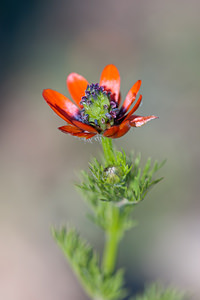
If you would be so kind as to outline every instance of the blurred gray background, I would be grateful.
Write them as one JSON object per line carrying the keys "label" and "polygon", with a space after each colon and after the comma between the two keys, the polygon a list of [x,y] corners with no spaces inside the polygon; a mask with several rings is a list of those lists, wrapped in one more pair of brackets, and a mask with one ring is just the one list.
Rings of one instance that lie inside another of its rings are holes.
{"label": "blurred gray background", "polygon": [[98,142],[89,143],[59,132],[56,127],[64,125],[63,121],[52,112],[41,96],[43,88],[51,88],[69,96],[65,83],[67,75],[71,72],[80,73],[91,82],[98,82],[101,72],[105,65],[112,63],[118,67],[121,75],[121,89],[123,98],[135,81],[142,78],[143,105],[137,112],[142,115],[156,114],[160,118],[143,127],[131,131],[121,139],[114,141],[118,147],[124,147],[126,151],[142,152],[143,163],[149,156],[160,161],[167,158],[167,163],[158,174],[166,178],[149,193],[145,201],[136,208],[133,215],[140,225],[128,233],[120,246],[118,265],[127,267],[126,277],[128,288],[134,293],[142,291],[145,283],[157,280],[191,292],[195,300],[200,299],[200,240],[199,161],[200,65],[200,20],[199,16],[200,4],[198,0],[153,1],[135,0],[104,0],[100,1],[78,0],[70,1],[9,1],[1,3],[0,31],[1,39],[0,86],[1,90],[0,131],[0,177],[0,299],[9,300],[47,300],[87,299],[76,279],[50,234],[51,225],[73,224],[80,230],[81,234],[93,244],[99,252],[103,249],[103,233],[85,218],[88,208],[73,185],[78,179],[79,169],[87,169],[88,163],[92,156],[100,154],[101,148]]}

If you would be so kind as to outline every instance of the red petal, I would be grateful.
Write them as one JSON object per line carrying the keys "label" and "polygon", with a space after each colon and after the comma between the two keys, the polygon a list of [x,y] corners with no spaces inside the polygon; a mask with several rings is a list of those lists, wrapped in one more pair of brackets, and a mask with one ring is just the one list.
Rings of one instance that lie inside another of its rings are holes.
{"label": "red petal", "polygon": [[103,135],[110,138],[118,138],[124,135],[128,132],[131,127],[129,123],[129,120],[128,120],[124,122],[123,122],[119,125],[112,126],[111,128],[105,131]]}
{"label": "red petal", "polygon": [[43,96],[46,101],[51,108],[63,119],[67,122],[71,124],[72,124],[72,120],[76,118],[76,117],[79,113],[79,110],[76,105],[71,102],[68,98],[56,91],[49,89],[45,89],[43,92]]}
{"label": "red petal", "polygon": [[106,90],[109,90],[113,95],[115,101],[118,102],[120,89],[120,75],[118,70],[114,65],[110,64],[111,65],[108,65],[103,69],[100,80],[100,86],[104,86]]}
{"label": "red petal", "polygon": [[93,127],[89,125],[76,120],[73,120],[73,124],[78,127],[84,131],[86,131],[90,133],[95,133],[95,134],[99,132]]}
{"label": "red petal", "polygon": [[140,95],[136,103],[130,111],[125,117],[124,121],[128,119],[129,117],[130,116],[137,110],[142,100],[142,95]]}
{"label": "red petal", "polygon": [[126,113],[132,104],[135,100],[141,85],[142,81],[140,80],[138,80],[132,87],[128,93],[126,97],[122,107],[121,110],[124,112],[122,113]]}
{"label": "red petal", "polygon": [[83,132],[81,129],[75,126],[71,125],[67,125],[57,128],[63,132],[72,134],[75,133],[79,133]]}
{"label": "red petal", "polygon": [[143,125],[149,121],[155,119],[159,117],[157,117],[152,115],[150,116],[144,116],[146,117],[134,115],[130,117],[129,120],[131,126],[134,127],[139,127]]}
{"label": "red petal", "polygon": [[111,137],[116,134],[119,129],[119,125],[114,125],[116,126],[113,126],[110,128],[104,131],[104,132],[103,136],[107,137]]}
{"label": "red petal", "polygon": [[96,135],[97,134],[92,133],[88,133],[84,132],[82,133],[78,133],[75,135],[81,138],[89,139]]}
{"label": "red petal", "polygon": [[117,133],[110,137],[113,138],[119,138],[124,135],[129,131],[131,127],[129,123],[129,121],[125,121],[125,122],[123,121],[119,126],[118,124],[118,129]]}
{"label": "red petal", "polygon": [[120,105],[121,101],[121,93],[119,91],[118,103],[118,107]]}
{"label": "red petal", "polygon": [[72,73],[68,75],[67,80],[67,86],[69,90],[70,94],[72,98],[79,107],[82,108],[82,105],[80,105],[81,98],[85,95],[85,91],[86,89],[88,84],[89,84],[87,80],[82,76],[76,73]]}
{"label": "red petal", "polygon": [[65,128],[63,128],[67,126],[63,126],[61,127],[58,128],[58,129],[65,133],[70,134],[73,136],[76,136],[82,138],[88,139],[96,135],[97,134],[91,133],[87,133],[82,131],[78,132],[69,131],[71,130],[69,128],[69,130]]}

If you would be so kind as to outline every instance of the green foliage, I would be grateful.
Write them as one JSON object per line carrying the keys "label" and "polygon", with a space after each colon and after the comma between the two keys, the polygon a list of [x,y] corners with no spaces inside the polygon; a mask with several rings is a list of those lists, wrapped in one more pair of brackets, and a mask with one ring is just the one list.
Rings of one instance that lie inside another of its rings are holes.
{"label": "green foliage", "polygon": [[125,153],[118,151],[114,151],[113,156],[115,153],[115,160],[113,164],[105,168],[105,165],[100,163],[96,158],[90,165],[90,174],[84,171],[82,172],[83,180],[81,185],[78,185],[82,190],[92,204],[92,205],[96,205],[97,201],[101,200],[103,201],[114,202],[120,204],[135,204],[142,200],[143,200],[150,188],[161,180],[163,178],[153,179],[153,175],[160,169],[163,163],[159,164],[155,162],[152,167],[150,158],[142,170],[139,166],[140,160],[140,155],[138,155],[132,164],[129,157],[127,160]]}
{"label": "green foliage", "polygon": [[150,285],[152,286],[147,287],[143,295],[140,295],[135,298],[132,299],[134,300],[186,300],[184,294],[172,288],[164,289],[161,285],[157,284]]}
{"label": "green foliage", "polygon": [[[87,202],[94,213],[89,215],[90,219],[105,231],[106,240],[103,255],[101,261],[98,255],[88,243],[80,237],[75,229],[69,229],[53,230],[53,234],[55,239],[67,258],[72,268],[83,287],[92,300],[119,300],[124,299],[126,292],[123,287],[124,281],[123,271],[120,269],[115,272],[115,267],[118,248],[119,243],[123,236],[125,231],[134,226],[135,224],[131,218],[130,214],[136,204],[143,200],[150,188],[160,181],[162,178],[154,178],[155,174],[163,164],[156,163],[152,164],[150,158],[142,169],[140,166],[140,154],[135,159],[127,157],[124,151],[120,152],[113,149],[112,140],[107,138],[102,138],[102,143],[104,155],[103,164],[95,158],[89,166],[89,172],[82,172],[82,183],[78,186],[85,196]],[[161,287],[153,286],[146,290],[144,296],[139,296],[134,300],[183,300],[180,294],[172,290],[164,291]]]}
{"label": "green foliage", "polygon": [[101,300],[111,300],[122,299],[125,295],[125,291],[123,288],[123,271],[119,270],[115,273],[109,276],[105,276],[102,271],[100,267],[99,258],[95,252],[90,245],[83,240],[76,231],[75,229],[71,229],[67,230],[64,228],[58,231],[53,229],[53,235],[61,249],[62,249],[70,264],[75,273],[85,289],[92,299]]}
{"label": "green foliage", "polygon": [[132,170],[131,171],[128,175],[127,181],[128,183],[127,196],[127,200],[132,203],[135,204],[143,200],[147,193],[150,189],[152,187],[163,179],[162,177],[160,178],[154,179],[153,177],[156,172],[162,167],[165,162],[164,160],[160,165],[157,161],[152,165],[150,157],[147,161],[143,169],[139,166],[141,158],[139,154],[135,159]]}
{"label": "green foliage", "polygon": [[83,183],[80,187],[88,194],[87,196],[94,198],[98,201],[100,200],[105,201],[111,201],[116,202],[121,200],[124,196],[126,188],[126,179],[128,174],[131,170],[131,166],[126,163],[126,155],[120,152],[117,152],[116,158],[114,164],[107,167],[103,164],[99,163],[95,158],[90,165],[90,173],[82,172],[84,179]]}
{"label": "green foliage", "polygon": [[163,164],[154,163],[152,167],[150,158],[143,169],[139,167],[140,161],[140,154],[133,160],[131,157],[127,158],[124,152],[114,150],[109,153],[109,158],[112,163],[108,167],[107,163],[101,163],[95,158],[90,165],[90,172],[82,171],[82,176],[83,180],[81,184],[77,185],[83,193],[87,202],[92,209],[94,213],[93,215],[89,215],[90,219],[105,230],[108,230],[112,225],[113,215],[118,211],[119,215],[118,220],[120,235],[123,235],[124,231],[130,228],[135,224],[129,216],[134,205],[143,200],[150,188],[161,180],[163,178],[154,179],[153,176]]}

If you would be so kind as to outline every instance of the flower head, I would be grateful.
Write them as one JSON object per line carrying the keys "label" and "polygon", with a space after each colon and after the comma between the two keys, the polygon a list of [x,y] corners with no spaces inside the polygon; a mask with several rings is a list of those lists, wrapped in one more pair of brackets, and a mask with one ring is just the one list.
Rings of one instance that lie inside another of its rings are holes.
{"label": "flower head", "polygon": [[[137,101],[136,100],[141,84],[141,80],[138,80],[131,88],[126,97],[122,106],[120,107],[121,98],[120,93],[120,76],[118,70],[114,65],[110,64],[103,69],[100,80],[100,83],[95,83],[89,84],[85,78],[76,73],[71,73],[67,78],[67,86],[74,102],[74,103],[62,94],[50,89],[45,89],[43,92],[43,97],[52,109],[63,119],[67,122],[67,125],[59,127],[60,131],[76,136],[88,139],[98,134],[105,136],[103,137],[119,138],[128,132],[131,127],[139,127],[151,120],[158,117],[152,115],[144,117],[138,115],[134,115],[134,113],[138,108],[142,99],[142,95],[139,96]],[[136,103],[131,107],[135,100]]]}

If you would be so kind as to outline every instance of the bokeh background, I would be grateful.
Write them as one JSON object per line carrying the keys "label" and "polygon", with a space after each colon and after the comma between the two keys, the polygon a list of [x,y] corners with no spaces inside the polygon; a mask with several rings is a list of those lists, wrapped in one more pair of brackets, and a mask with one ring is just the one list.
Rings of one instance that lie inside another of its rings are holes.
{"label": "bokeh background", "polygon": [[100,154],[100,144],[94,141],[90,143],[63,134],[57,130],[58,126],[64,125],[63,121],[53,113],[42,98],[41,93],[44,88],[52,88],[69,96],[64,80],[70,72],[80,73],[91,82],[98,82],[101,71],[106,64],[113,63],[119,68],[121,76],[121,90],[124,97],[136,79],[142,79],[143,104],[138,111],[144,115],[155,114],[161,118],[133,131],[115,142],[118,147],[123,147],[128,151],[142,152],[143,162],[150,156],[161,161],[167,157],[167,162],[158,175],[165,176],[163,181],[149,193],[146,199],[135,210],[133,216],[138,221],[139,226],[127,234],[120,248],[118,265],[127,267],[126,277],[127,285],[133,294],[143,290],[145,284],[157,280],[191,292],[191,299],[199,300],[200,296],[200,243],[199,160],[200,66],[200,2],[196,0],[171,0],[167,1],[153,0],[112,0],[92,1],[88,0],[60,1],[47,0],[17,1],[1,2],[0,30],[1,38],[0,86],[1,90],[0,131],[0,276],[0,299],[9,300],[43,300],[88,299],[76,279],[50,234],[51,225],[72,224],[79,229],[82,235],[101,252],[103,245],[103,233],[84,217],[88,210],[83,200],[72,184],[78,180],[78,170],[87,168],[91,157]]}

